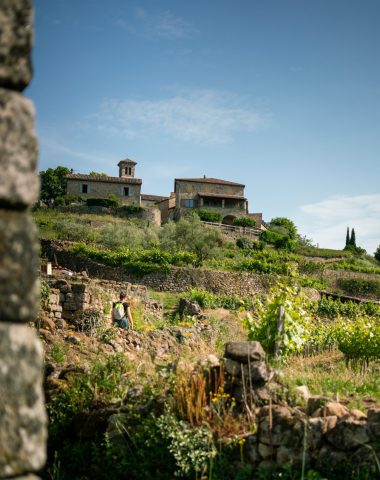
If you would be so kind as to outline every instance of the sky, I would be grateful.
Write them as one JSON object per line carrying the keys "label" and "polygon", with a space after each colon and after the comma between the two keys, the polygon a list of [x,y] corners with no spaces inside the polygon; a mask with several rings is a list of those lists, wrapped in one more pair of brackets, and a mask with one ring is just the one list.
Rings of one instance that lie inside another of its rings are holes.
{"label": "sky", "polygon": [[34,0],[35,16],[34,78],[25,93],[35,102],[37,135],[40,143],[40,170],[63,165],[82,173],[96,171],[118,176],[117,162],[127,157],[137,161],[136,176],[143,179],[142,193],[168,196],[173,189],[174,178],[209,176],[244,183],[251,212],[262,212],[266,222],[275,217],[292,218],[300,232],[322,248],[344,248],[347,226],[355,229],[357,243],[372,254],[380,243],[380,0]]}

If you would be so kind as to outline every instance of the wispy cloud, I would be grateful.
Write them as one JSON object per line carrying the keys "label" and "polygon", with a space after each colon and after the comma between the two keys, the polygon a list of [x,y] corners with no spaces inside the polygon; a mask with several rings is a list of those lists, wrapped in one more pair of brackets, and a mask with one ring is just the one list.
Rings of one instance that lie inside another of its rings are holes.
{"label": "wispy cloud", "polygon": [[240,132],[252,132],[267,121],[268,115],[261,114],[254,111],[246,106],[246,100],[238,96],[207,90],[196,90],[175,95],[171,97],[159,100],[148,100],[128,99],[124,100],[110,99],[104,101],[95,116],[98,129],[105,132],[129,137],[144,136],[166,135],[182,141],[204,144],[221,144],[231,142],[236,134]]}
{"label": "wispy cloud", "polygon": [[115,20],[114,24],[118,27],[123,29],[132,34],[139,34],[147,37],[154,38],[161,37],[161,38],[176,39],[187,38],[195,34],[197,30],[182,18],[175,15],[170,11],[166,11],[155,15],[151,15],[145,10],[141,8],[136,8],[130,18],[126,19],[121,17]]}
{"label": "wispy cloud", "polygon": [[370,195],[350,196],[335,196],[313,204],[305,205],[300,207],[301,213],[297,220],[301,233],[305,234],[323,247],[340,248],[344,248],[346,230],[347,226],[355,229],[357,244],[367,249],[368,253],[372,254],[380,243],[380,194],[374,194]]}
{"label": "wispy cloud", "polygon": [[79,160],[83,160],[86,162],[90,162],[89,165],[101,165],[114,163],[114,159],[107,158],[106,156],[101,156],[94,154],[90,152],[85,152],[74,149],[54,140],[47,138],[43,136],[39,136],[39,141],[43,150],[50,153],[56,153],[63,154],[71,159],[71,163],[77,165]]}

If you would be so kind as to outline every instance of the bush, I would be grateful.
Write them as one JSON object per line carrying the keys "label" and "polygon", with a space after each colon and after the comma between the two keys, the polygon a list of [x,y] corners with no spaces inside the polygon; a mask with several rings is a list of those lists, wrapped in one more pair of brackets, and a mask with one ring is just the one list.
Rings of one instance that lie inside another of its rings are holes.
{"label": "bush", "polygon": [[119,206],[119,201],[116,197],[114,198],[110,197],[112,198],[90,198],[86,199],[86,203],[89,207],[93,206],[97,206],[102,207],[111,208]]}
{"label": "bush", "polygon": [[297,238],[297,229],[293,221],[283,217],[279,217],[272,219],[269,224],[269,228],[275,232],[289,236],[292,240],[296,240]]}
{"label": "bush", "polygon": [[58,206],[64,206],[72,204],[80,204],[84,203],[84,199],[81,197],[77,195],[73,194],[66,194],[55,199],[55,205]]}
{"label": "bush", "polygon": [[274,244],[276,249],[281,249],[290,251],[294,251],[296,247],[296,242],[290,238],[288,237],[283,237],[277,239]]}
{"label": "bush", "polygon": [[122,211],[128,214],[133,214],[142,212],[144,209],[143,207],[136,205],[125,205],[121,207],[121,209]]}
{"label": "bush", "polygon": [[376,280],[356,279],[347,279],[341,278],[336,281],[338,286],[346,293],[353,296],[373,296],[380,297],[380,281]]}
{"label": "bush", "polygon": [[273,244],[273,246],[276,242],[277,241],[285,237],[286,239],[285,235],[271,231],[272,230],[265,230],[267,231],[263,231],[260,236],[260,239],[266,243]]}
{"label": "bush", "polygon": [[261,241],[257,241],[251,240],[246,237],[242,237],[238,239],[237,238],[236,245],[237,247],[244,250],[248,250],[261,251],[265,248],[265,243]]}
{"label": "bush", "polygon": [[256,227],[256,222],[255,220],[248,217],[242,217],[244,216],[240,217],[236,217],[233,221],[233,225],[237,226],[246,227]]}
{"label": "bush", "polygon": [[222,219],[222,215],[219,213],[214,211],[203,209],[196,209],[195,212],[202,221],[212,222],[219,223]]}

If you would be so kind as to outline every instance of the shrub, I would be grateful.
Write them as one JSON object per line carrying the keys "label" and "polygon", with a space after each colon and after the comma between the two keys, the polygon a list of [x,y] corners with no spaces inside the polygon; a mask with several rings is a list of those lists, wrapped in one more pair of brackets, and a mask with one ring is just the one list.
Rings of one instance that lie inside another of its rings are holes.
{"label": "shrub", "polygon": [[265,247],[265,243],[261,241],[257,241],[251,240],[246,237],[242,237],[236,240],[236,246],[241,249],[245,250],[249,250],[262,251]]}
{"label": "shrub", "polygon": [[58,238],[62,240],[79,241],[95,241],[97,234],[96,230],[90,228],[89,225],[83,224],[70,218],[69,219],[57,221],[54,228]]}
{"label": "shrub", "polygon": [[138,205],[125,205],[119,208],[124,212],[128,214],[133,214],[142,212],[144,209],[144,208]]}
{"label": "shrub", "polygon": [[266,243],[273,244],[277,243],[275,242],[285,237],[286,239],[285,235],[271,231],[272,230],[265,230],[267,231],[263,231],[260,236],[260,239]]}
{"label": "shrub", "polygon": [[350,295],[357,296],[363,295],[364,296],[380,296],[380,281],[376,280],[356,279],[347,279],[341,278],[336,281],[338,286],[346,293]]}
{"label": "shrub", "polygon": [[72,194],[66,194],[55,199],[55,205],[58,206],[64,206],[72,204],[80,204],[84,203],[84,199],[78,195]]}
{"label": "shrub", "polygon": [[86,199],[86,203],[89,207],[93,206],[97,206],[102,207],[111,208],[119,206],[119,202],[117,198],[113,198],[90,198]]}
{"label": "shrub", "polygon": [[258,317],[257,321],[249,315],[246,320],[246,326],[248,330],[248,336],[249,340],[255,340],[260,342],[269,355],[273,355],[275,350],[275,344],[279,337],[277,326],[280,305],[285,308],[284,330],[281,336],[280,349],[281,356],[287,356],[301,351],[310,337],[310,319],[307,314],[308,302],[305,298],[301,297],[298,290],[289,286],[279,285],[279,287],[272,288],[269,294],[265,296],[263,300],[257,299],[255,303],[255,312]]}
{"label": "shrub", "polygon": [[296,247],[296,242],[290,238],[286,236],[279,238],[274,243],[276,249],[281,249],[290,251],[294,251]]}
{"label": "shrub", "polygon": [[380,245],[379,245],[375,253],[374,252],[374,257],[379,263],[380,261]]}
{"label": "shrub", "polygon": [[297,229],[293,221],[283,217],[279,217],[272,219],[269,224],[269,228],[274,231],[288,236],[293,240],[296,240],[297,236]]}
{"label": "shrub", "polygon": [[220,213],[213,211],[205,209],[196,209],[195,212],[202,221],[213,222],[218,223],[222,220],[222,216]]}
{"label": "shrub", "polygon": [[244,217],[242,216],[240,217],[236,217],[233,221],[233,225],[237,226],[246,227],[256,227],[256,222],[255,220],[248,217]]}

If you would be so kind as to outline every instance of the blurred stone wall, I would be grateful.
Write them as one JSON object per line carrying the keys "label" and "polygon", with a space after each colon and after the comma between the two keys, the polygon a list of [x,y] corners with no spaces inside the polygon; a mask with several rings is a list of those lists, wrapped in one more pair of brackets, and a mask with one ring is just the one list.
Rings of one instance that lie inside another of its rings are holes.
{"label": "blurred stone wall", "polygon": [[38,199],[39,185],[36,168],[37,156],[37,143],[34,132],[34,110],[32,102],[24,97],[21,92],[30,82],[32,75],[30,56],[32,44],[32,28],[33,14],[31,0],[1,0],[0,5],[0,427],[0,478],[36,478],[33,474],[41,469],[45,462],[46,422],[42,384],[43,352],[39,341],[28,323],[35,320],[39,301],[38,267],[39,261],[39,246],[35,227],[29,215],[28,209]]}

